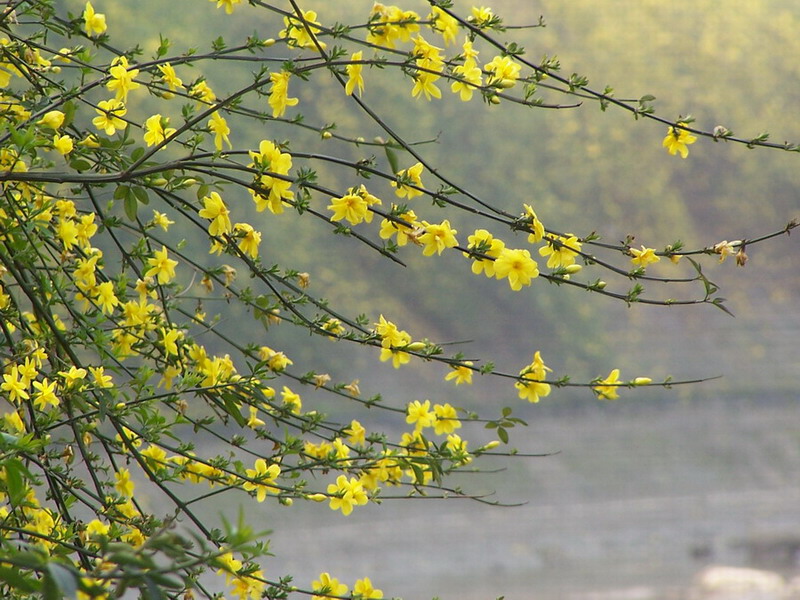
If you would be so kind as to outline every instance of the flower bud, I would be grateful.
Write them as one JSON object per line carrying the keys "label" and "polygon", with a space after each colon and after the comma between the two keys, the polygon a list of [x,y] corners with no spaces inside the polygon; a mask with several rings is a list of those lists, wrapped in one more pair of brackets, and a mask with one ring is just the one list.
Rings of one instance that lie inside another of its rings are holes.
{"label": "flower bud", "polygon": [[637,386],[648,385],[652,383],[652,379],[648,377],[638,377],[634,379],[632,383]]}
{"label": "flower bud", "polygon": [[573,264],[568,266],[564,269],[566,273],[570,274],[574,274],[579,272],[583,269],[582,265],[577,264]]}
{"label": "flower bud", "polygon": [[481,448],[482,451],[487,451],[495,448],[499,446],[500,442],[497,440],[493,440]]}
{"label": "flower bud", "polygon": [[420,351],[426,348],[427,344],[423,343],[425,342],[417,341],[419,342],[413,342],[407,345],[405,349],[411,351]]}
{"label": "flower bud", "polygon": [[269,38],[265,40],[260,44],[264,47],[269,47],[275,44],[276,42],[277,41],[273,38]]}
{"label": "flower bud", "polygon": [[326,130],[327,131],[322,132],[322,139],[328,139],[332,138],[332,134],[331,132]]}
{"label": "flower bud", "polygon": [[606,288],[607,284],[606,282],[601,280],[596,284],[595,288],[599,290],[602,290]]}
{"label": "flower bud", "polygon": [[323,502],[327,500],[327,496],[321,493],[314,493],[316,494],[311,494],[305,497],[308,501],[309,500],[316,502]]}

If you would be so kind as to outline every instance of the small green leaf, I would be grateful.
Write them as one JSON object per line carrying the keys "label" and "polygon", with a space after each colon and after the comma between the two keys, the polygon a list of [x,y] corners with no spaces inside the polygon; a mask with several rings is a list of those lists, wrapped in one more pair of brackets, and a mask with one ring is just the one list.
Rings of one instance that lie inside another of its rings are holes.
{"label": "small green leaf", "polygon": [[503,443],[507,444],[509,440],[509,437],[507,432],[505,428],[499,427],[497,431],[498,436]]}
{"label": "small green leaf", "polygon": [[133,194],[130,194],[125,197],[124,202],[124,211],[129,220],[134,221],[136,220],[138,207],[138,202]]}

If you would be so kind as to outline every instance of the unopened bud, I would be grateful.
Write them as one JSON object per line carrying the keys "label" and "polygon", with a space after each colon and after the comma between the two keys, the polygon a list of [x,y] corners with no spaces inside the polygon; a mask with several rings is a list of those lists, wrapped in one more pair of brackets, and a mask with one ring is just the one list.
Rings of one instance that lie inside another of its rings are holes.
{"label": "unopened bud", "polygon": [[152,184],[156,186],[163,186],[167,184],[169,182],[164,178],[157,178],[153,180],[152,179]]}
{"label": "unopened bud", "polygon": [[596,289],[601,290],[605,289],[607,285],[607,282],[600,280],[595,286]]}
{"label": "unopened bud", "polygon": [[406,345],[406,350],[415,351],[420,351],[426,348],[427,344],[423,342],[411,342],[413,343]]}
{"label": "unopened bud", "polygon": [[499,84],[501,88],[508,89],[514,86],[517,80],[505,78],[507,79],[502,79]]}
{"label": "unopened bud", "polygon": [[582,265],[577,264],[573,264],[568,266],[564,269],[567,274],[574,274],[579,272],[583,269]]}
{"label": "unopened bud", "polygon": [[376,136],[373,140],[374,143],[383,145],[384,144],[386,143],[384,139],[380,136]]}
{"label": "unopened bud", "polygon": [[652,383],[652,379],[648,377],[638,377],[633,380],[633,385],[639,386],[648,385]]}
{"label": "unopened bud", "polygon": [[361,137],[363,136],[359,136],[356,138],[356,142],[361,143],[365,142],[365,138]]}
{"label": "unopened bud", "polygon": [[309,500],[316,502],[323,502],[327,500],[327,496],[321,493],[314,493],[316,494],[311,494],[305,497],[308,501]]}
{"label": "unopened bud", "polygon": [[264,47],[269,47],[275,44],[276,42],[277,41],[273,38],[269,38],[265,40],[260,44]]}
{"label": "unopened bud", "polygon": [[500,99],[498,96],[494,95],[489,98],[489,102],[496,105],[500,103]]}
{"label": "unopened bud", "polygon": [[322,134],[322,139],[328,139],[332,138],[332,134],[331,132],[326,130]]}
{"label": "unopened bud", "polygon": [[281,497],[278,499],[280,504],[286,506],[292,506],[293,504],[293,499],[291,498],[285,497]]}
{"label": "unopened bud", "polygon": [[481,450],[486,451],[491,450],[499,446],[500,442],[497,440],[493,440],[482,447]]}

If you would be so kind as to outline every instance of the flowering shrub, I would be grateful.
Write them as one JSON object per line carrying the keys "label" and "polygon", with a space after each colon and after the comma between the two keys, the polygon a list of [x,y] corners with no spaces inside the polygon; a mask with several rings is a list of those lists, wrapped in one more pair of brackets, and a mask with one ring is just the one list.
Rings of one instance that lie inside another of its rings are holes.
{"label": "flowering shrub", "polygon": [[[613,365],[608,376],[574,380],[546,362],[540,347],[505,371],[488,360],[447,353],[445,343],[414,336],[377,309],[373,315],[355,315],[310,293],[310,275],[270,262],[263,249],[272,223],[292,212],[398,263],[413,252],[437,260],[444,255],[460,257],[466,271],[527,294],[547,280],[629,303],[724,305],[700,265],[731,255],[744,266],[745,247],[787,233],[795,224],[763,237],[687,249],[678,243],[659,249],[550,230],[529,204],[511,212],[480,198],[439,171],[384,118],[379,98],[370,98],[370,74],[391,71],[398,89],[419,101],[485,102],[487,110],[573,106],[552,99],[574,94],[667,126],[664,148],[686,159],[689,145],[706,138],[793,150],[797,148],[696,129],[690,116],[671,121],[656,117],[651,98],[616,100],[610,88],[597,93],[578,75],[563,77],[554,58],[533,64],[506,35],[502,19],[484,6],[463,15],[448,2],[431,0],[428,14],[380,4],[366,6],[361,24],[324,23],[292,0],[284,4],[217,0],[219,18],[244,9],[273,25],[272,39],[248,38],[233,46],[216,39],[209,51],[172,51],[165,37],[154,56],[113,46],[114,23],[89,1],[79,15],[64,14],[58,3],[18,1],[3,8],[0,68],[0,348],[2,431],[0,438],[0,591],[4,597],[119,597],[133,587],[147,597],[211,597],[221,589],[236,598],[284,598],[291,594],[378,599],[384,594],[366,576],[349,587],[328,573],[298,587],[270,574],[265,543],[246,523],[221,531],[208,527],[192,509],[198,498],[241,491],[257,503],[319,502],[346,516],[394,487],[408,494],[464,496],[448,484],[448,475],[508,442],[510,428],[522,424],[510,408],[482,417],[444,401],[417,397],[388,403],[379,396],[363,399],[357,380],[339,380],[294,361],[283,350],[226,334],[215,306],[237,307],[266,328],[277,325],[358,347],[399,369],[427,360],[440,364],[444,381],[470,386],[475,375],[504,380],[510,400],[542,401],[568,385],[612,401],[626,388],[691,383],[636,376],[624,379]],[[371,141],[303,120],[299,90],[323,76],[333,78],[339,88],[385,136]],[[342,424],[304,397],[314,391],[383,411],[404,430],[399,436],[358,418]],[[222,61],[230,69],[251,70],[250,84],[226,92],[203,68]],[[643,285],[650,282],[698,284],[698,295],[667,300],[648,296]],[[327,155],[323,147],[335,141],[347,148],[385,150],[386,160]],[[663,258],[693,265],[690,279],[646,272]],[[274,124],[317,133],[315,142],[273,139]],[[144,480],[171,504],[147,509],[135,487]],[[349,171],[348,186],[324,180],[325,167],[333,162]],[[489,427],[498,440],[470,445],[469,426]],[[236,136],[247,128],[264,132],[256,148],[241,145]],[[212,453],[196,442],[203,436],[227,449]],[[481,218],[485,228],[465,230],[464,215]],[[522,245],[508,235],[524,232]]]}

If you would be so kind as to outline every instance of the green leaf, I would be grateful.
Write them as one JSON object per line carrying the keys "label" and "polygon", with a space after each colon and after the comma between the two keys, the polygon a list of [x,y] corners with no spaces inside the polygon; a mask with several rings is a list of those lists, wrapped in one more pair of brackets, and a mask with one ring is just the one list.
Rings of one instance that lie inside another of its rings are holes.
{"label": "green leaf", "polygon": [[507,432],[505,428],[499,427],[497,431],[498,436],[503,443],[507,444],[509,440],[509,437]]}
{"label": "green leaf", "polygon": [[[50,562],[47,566],[47,573],[45,577],[45,581],[51,580],[56,589],[58,594],[56,597],[76,598],[78,586],[78,578],[76,573],[65,565],[55,562]],[[50,593],[50,589],[45,589],[45,598]],[[46,583],[45,588],[50,587]]]}
{"label": "green leaf", "polygon": [[391,148],[387,145],[384,145],[384,149],[390,166],[393,173],[397,173],[400,169],[399,168],[398,158],[396,152]]}
{"label": "green leaf", "polygon": [[125,197],[124,202],[124,211],[129,220],[134,221],[136,220],[138,208],[138,203],[135,196],[132,194],[130,194]]}
{"label": "green leaf", "polygon": [[24,499],[27,494],[27,488],[23,476],[25,469],[24,465],[17,458],[11,458],[6,461],[4,465],[6,487],[11,506],[19,504]]}
{"label": "green leaf", "polygon": [[114,200],[122,200],[129,196],[130,190],[129,186],[123,185],[119,185],[115,190],[113,196]]}
{"label": "green leaf", "polygon": [[0,566],[0,581],[12,588],[15,592],[32,593],[40,590],[41,583],[33,578],[25,577],[18,568],[10,567]]}
{"label": "green leaf", "polygon": [[141,187],[137,186],[132,188],[133,193],[136,198],[141,204],[145,205],[149,205],[149,197],[147,191]]}

